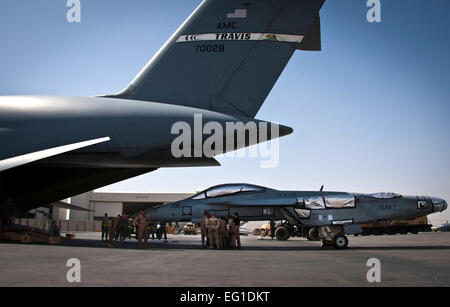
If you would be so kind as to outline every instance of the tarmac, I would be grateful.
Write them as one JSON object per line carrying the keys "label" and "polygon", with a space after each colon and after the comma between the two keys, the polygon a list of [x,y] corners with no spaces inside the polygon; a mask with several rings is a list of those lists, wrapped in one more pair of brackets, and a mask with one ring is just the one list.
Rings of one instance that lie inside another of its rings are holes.
{"label": "tarmac", "polygon": [[[100,242],[100,233],[76,233],[76,240],[66,241],[60,245],[5,243],[0,243],[0,286],[146,286],[211,287],[215,286],[232,287],[271,287],[288,286],[292,287],[317,286],[450,286],[450,233],[430,233],[387,236],[349,237],[349,248],[345,250],[323,249],[320,242],[311,242],[301,238],[292,238],[287,241],[272,240],[268,238],[260,239],[254,236],[242,237],[242,250],[206,250],[201,248],[199,235],[168,235],[168,242],[150,240],[148,249],[139,249],[136,239],[127,240],[123,247],[108,248],[106,243]],[[77,258],[80,262],[81,283],[69,283],[66,278],[69,268],[66,261],[71,258]],[[366,265],[370,258],[377,258],[381,265],[380,275],[381,282],[369,283],[366,275],[371,268]]]}

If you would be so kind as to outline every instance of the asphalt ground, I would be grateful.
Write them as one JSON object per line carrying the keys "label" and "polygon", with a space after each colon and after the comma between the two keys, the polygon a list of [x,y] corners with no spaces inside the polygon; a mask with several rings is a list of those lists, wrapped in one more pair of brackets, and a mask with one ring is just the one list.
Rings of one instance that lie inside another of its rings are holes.
{"label": "asphalt ground", "polygon": [[[168,235],[168,242],[150,240],[148,248],[140,249],[136,240],[127,240],[123,246],[108,248],[106,243],[100,242],[100,233],[76,233],[76,240],[66,241],[59,245],[7,243],[0,243],[0,286],[151,286],[204,287],[222,286],[227,287],[332,286],[450,286],[450,233],[427,233],[412,235],[349,237],[349,248],[345,250],[323,249],[320,242],[311,242],[301,238],[292,238],[287,241],[279,241],[266,238],[261,240],[254,236],[242,237],[242,250],[206,250],[201,248],[200,236]],[[380,282],[369,283],[367,279],[367,272],[372,268],[367,265],[368,260],[376,257],[380,262]],[[79,259],[81,282],[68,282],[67,273],[72,267],[67,267],[67,261],[72,258]]]}

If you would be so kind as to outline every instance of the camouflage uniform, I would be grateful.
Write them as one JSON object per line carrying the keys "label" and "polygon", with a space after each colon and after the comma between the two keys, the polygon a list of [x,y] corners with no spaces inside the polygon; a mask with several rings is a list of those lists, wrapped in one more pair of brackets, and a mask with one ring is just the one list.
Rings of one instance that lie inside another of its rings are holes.
{"label": "camouflage uniform", "polygon": [[200,223],[201,236],[202,246],[204,248],[206,248],[205,240],[207,232],[207,226],[206,226],[208,218],[206,217],[208,216],[203,216]]}
{"label": "camouflage uniform", "polygon": [[209,231],[210,244],[210,248],[217,248],[219,245],[219,238],[218,233],[219,223],[218,219],[214,216],[211,216],[207,221],[207,227]]}
{"label": "camouflage uniform", "polygon": [[116,232],[118,228],[120,220],[120,217],[117,216],[110,220],[108,226],[109,236],[108,247],[112,247],[114,245],[112,244],[113,238],[116,242]]}
{"label": "camouflage uniform", "polygon": [[126,237],[127,237],[128,229],[128,219],[126,215],[123,215],[120,219],[118,227],[119,233],[119,237],[122,244],[123,246],[123,243]]}
{"label": "camouflage uniform", "polygon": [[226,243],[227,225],[227,220],[222,218],[219,222],[219,246],[220,248],[224,248],[226,247]]}
{"label": "camouflage uniform", "polygon": [[145,215],[140,214],[135,220],[136,225],[138,229],[138,241],[140,246],[142,246],[142,241],[144,238],[144,246],[148,245],[147,244],[148,237],[146,233],[147,233],[147,225],[150,224],[150,220],[148,216],[144,214]]}
{"label": "camouflage uniform", "polygon": [[109,221],[110,221],[109,217],[103,217],[102,222],[102,235],[101,240],[104,241],[108,241],[108,229]]}
{"label": "camouflage uniform", "polygon": [[156,233],[155,228],[156,228],[155,225],[156,224],[150,223],[148,227],[149,233],[148,232],[147,236],[149,239],[150,235],[152,236],[152,240],[155,240],[155,231]]}

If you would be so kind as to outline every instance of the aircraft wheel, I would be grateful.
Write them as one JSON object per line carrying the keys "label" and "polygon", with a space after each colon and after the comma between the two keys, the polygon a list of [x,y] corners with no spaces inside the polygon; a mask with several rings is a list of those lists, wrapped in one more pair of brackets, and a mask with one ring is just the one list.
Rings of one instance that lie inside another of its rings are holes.
{"label": "aircraft wheel", "polygon": [[275,234],[276,238],[281,241],[285,241],[289,239],[290,235],[290,232],[288,228],[283,226],[281,226],[276,229]]}
{"label": "aircraft wheel", "polygon": [[308,231],[307,235],[307,239],[310,241],[318,241],[321,239],[318,236],[318,232],[316,228],[312,228]]}
{"label": "aircraft wheel", "polygon": [[343,234],[339,234],[335,236],[333,242],[334,247],[338,249],[344,249],[348,247],[348,238]]}

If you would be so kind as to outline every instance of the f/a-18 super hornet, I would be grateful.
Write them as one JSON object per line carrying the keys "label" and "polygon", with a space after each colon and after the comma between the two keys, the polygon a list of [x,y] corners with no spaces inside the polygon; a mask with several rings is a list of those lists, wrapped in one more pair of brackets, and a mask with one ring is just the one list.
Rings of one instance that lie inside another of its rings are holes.
{"label": "f/a-18 super hornet", "polygon": [[[0,211],[15,214],[164,167],[211,166],[220,165],[212,156],[292,133],[291,128],[277,125],[254,119],[257,113],[295,50],[321,50],[321,40],[319,11],[326,0],[204,0],[169,39],[125,90],[119,93],[94,97],[0,96]],[[238,133],[236,129],[228,134],[228,124],[243,124],[245,137],[244,142],[230,141],[233,146],[215,150],[210,154],[202,153],[202,145],[217,129],[208,128],[206,123],[216,123],[227,132],[215,140],[223,140]],[[188,142],[183,143],[183,153],[174,155],[172,146],[186,126],[193,130]],[[201,118],[200,137],[196,137],[195,118]],[[264,137],[261,126],[268,132]],[[152,40],[150,35],[142,40]]]}
{"label": "f/a-18 super hornet", "polygon": [[349,242],[346,235],[362,233],[361,224],[376,222],[382,220],[411,219],[446,210],[447,202],[438,198],[422,196],[404,196],[394,193],[359,194],[355,193],[319,191],[281,191],[249,184],[225,184],[212,187],[196,194],[190,198],[172,203],[158,206],[146,211],[151,220],[163,222],[184,221],[199,222],[205,212],[214,213],[218,216],[230,216],[237,212],[243,221],[275,221],[284,220],[293,226],[309,228],[311,237],[322,240],[324,246],[333,246],[337,248],[346,248]]}

